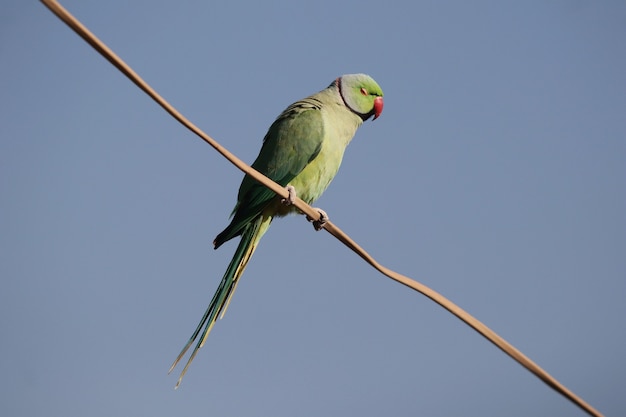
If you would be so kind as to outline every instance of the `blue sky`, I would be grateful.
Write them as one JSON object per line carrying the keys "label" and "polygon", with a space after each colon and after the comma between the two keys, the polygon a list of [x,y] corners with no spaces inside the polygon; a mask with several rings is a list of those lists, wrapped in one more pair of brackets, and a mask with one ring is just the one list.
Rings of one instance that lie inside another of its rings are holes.
{"label": "blue sky", "polygon": [[[213,252],[210,241],[227,224],[242,174],[165,113],[38,2],[11,1],[0,16],[0,272],[3,288],[0,294],[0,414],[14,417],[41,415],[85,416],[180,415],[261,416],[380,415],[473,416],[575,416],[584,414],[443,309],[418,294],[379,275],[325,232],[315,233],[305,219],[294,216],[274,222],[249,265],[225,318],[218,322],[179,390],[172,390],[178,376],[165,373],[204,311],[235,249],[232,242]],[[322,89],[341,73],[364,72],[373,76],[386,92],[383,117],[362,127],[347,150],[340,173],[319,203],[334,221],[383,264],[434,288],[484,322],[606,415],[626,414],[626,371],[626,78],[626,4],[617,1],[491,2],[331,2],[66,1],[62,3],[179,110],[243,160],[252,161],[271,122],[289,103]]]}

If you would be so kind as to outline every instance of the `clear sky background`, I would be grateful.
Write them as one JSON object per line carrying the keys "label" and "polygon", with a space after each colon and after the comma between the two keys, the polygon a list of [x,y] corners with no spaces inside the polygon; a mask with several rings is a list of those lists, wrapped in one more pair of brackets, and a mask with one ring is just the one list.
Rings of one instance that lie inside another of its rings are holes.
{"label": "clear sky background", "polygon": [[[235,249],[232,242],[213,252],[211,241],[227,224],[242,174],[170,117],[37,1],[8,1],[0,14],[0,399],[1,416],[468,416],[579,416],[579,410],[454,317],[424,297],[380,275],[325,232],[316,233],[301,216],[275,221],[250,264],[225,318],[218,322],[179,390],[173,390],[178,374],[167,376],[167,369],[197,324]],[[626,415],[626,48],[626,3],[619,1],[484,2],[280,1],[65,1],[64,5],[193,122],[247,162],[254,160],[270,122],[290,103],[324,88],[341,73],[370,73],[386,92],[383,117],[361,127],[346,153],[340,173],[319,203],[336,223],[387,266],[431,286],[480,319],[606,415]]]}

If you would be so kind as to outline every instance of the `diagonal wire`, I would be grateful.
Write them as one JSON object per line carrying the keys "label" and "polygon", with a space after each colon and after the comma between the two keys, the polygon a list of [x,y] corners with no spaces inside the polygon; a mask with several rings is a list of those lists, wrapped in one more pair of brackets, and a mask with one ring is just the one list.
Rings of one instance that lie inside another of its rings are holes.
{"label": "diagonal wire", "polygon": [[[442,295],[424,285],[381,265],[370,255],[338,227],[329,221],[323,225],[325,229],[378,271],[390,278],[424,295],[460,319],[552,388],[591,416],[602,417],[601,413],[571,391],[533,361],[481,322]],[[55,0],[41,0],[41,2],[113,65],[178,121],[202,139],[242,171],[267,187],[277,194],[285,198],[289,197],[288,192],[282,187],[249,166],[226,149],[187,119],[163,98],[120,58]],[[321,214],[297,197],[294,205],[311,219],[319,219]]]}

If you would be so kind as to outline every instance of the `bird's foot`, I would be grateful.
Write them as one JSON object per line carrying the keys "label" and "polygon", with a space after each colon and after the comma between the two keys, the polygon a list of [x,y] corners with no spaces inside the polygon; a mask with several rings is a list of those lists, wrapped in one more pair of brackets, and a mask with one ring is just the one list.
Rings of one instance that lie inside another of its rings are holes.
{"label": "bird's foot", "polygon": [[326,212],[323,210],[319,208],[314,208],[315,210],[319,212],[320,216],[319,220],[315,220],[310,217],[307,215],[306,217],[309,222],[312,222],[313,226],[316,231],[318,231],[324,228],[324,225],[328,222],[329,218]]}
{"label": "bird's foot", "polygon": [[296,197],[297,197],[295,188],[290,185],[288,185],[285,187],[288,193],[288,197],[286,198],[281,199],[281,203],[287,206],[292,205],[296,202],[295,201]]}

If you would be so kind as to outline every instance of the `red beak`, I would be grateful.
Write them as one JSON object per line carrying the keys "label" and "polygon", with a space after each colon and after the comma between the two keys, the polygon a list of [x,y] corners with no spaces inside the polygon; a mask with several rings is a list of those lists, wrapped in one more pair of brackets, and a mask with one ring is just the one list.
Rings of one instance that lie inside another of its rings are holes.
{"label": "red beak", "polygon": [[374,116],[373,120],[377,119],[381,114],[383,110],[384,104],[383,99],[384,98],[379,96],[374,99]]}

